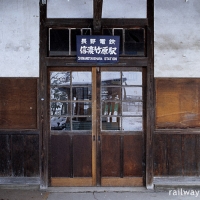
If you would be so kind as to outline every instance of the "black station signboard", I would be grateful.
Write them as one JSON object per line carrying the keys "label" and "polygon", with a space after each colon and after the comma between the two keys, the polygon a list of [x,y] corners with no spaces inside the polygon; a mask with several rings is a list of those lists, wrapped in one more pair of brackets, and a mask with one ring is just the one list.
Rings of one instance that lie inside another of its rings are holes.
{"label": "black station signboard", "polygon": [[95,36],[89,35],[91,36],[85,35],[87,36],[82,35],[78,35],[77,37],[76,35],[77,49],[77,62],[90,62],[107,63],[111,63],[118,62],[119,58],[119,43],[120,37],[118,36],[99,36],[93,35]]}

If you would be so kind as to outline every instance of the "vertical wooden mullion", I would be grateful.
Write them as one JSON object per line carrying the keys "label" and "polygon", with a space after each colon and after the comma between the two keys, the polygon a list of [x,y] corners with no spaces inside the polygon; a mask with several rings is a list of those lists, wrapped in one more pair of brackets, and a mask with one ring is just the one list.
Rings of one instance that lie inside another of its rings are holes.
{"label": "vertical wooden mullion", "polygon": [[147,16],[148,20],[147,33],[147,55],[148,59],[147,74],[147,123],[146,144],[146,185],[147,189],[152,189],[154,188],[153,183],[153,142],[154,122],[155,115],[154,102],[154,98],[155,94],[154,87],[154,0],[147,0]]}
{"label": "vertical wooden mullion", "polygon": [[97,128],[96,124],[97,124],[96,110],[97,106],[96,107],[97,102],[96,98],[96,80],[97,82],[96,73],[96,67],[92,67],[92,185],[95,186],[97,181],[96,176],[97,171],[96,168],[96,164],[97,152],[96,154],[97,146]]}
{"label": "vertical wooden mullion", "polygon": [[100,186],[101,184],[101,144],[102,138],[100,133],[101,127],[101,69],[103,68],[97,68],[97,78],[96,87],[97,85],[96,94],[97,106],[96,110],[97,122],[96,121],[97,127],[97,145],[97,175],[96,180],[97,178],[97,185]]}

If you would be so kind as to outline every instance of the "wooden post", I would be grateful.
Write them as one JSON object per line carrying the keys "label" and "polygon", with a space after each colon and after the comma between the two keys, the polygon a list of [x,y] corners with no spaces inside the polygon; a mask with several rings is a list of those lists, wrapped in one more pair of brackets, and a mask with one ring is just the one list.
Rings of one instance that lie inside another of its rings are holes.
{"label": "wooden post", "polygon": [[43,4],[43,1],[40,1],[40,66],[39,91],[39,116],[40,142],[40,173],[41,181],[40,188],[45,190],[48,186],[48,144],[49,144],[48,140],[49,136],[46,124],[47,124],[47,97],[46,93],[47,89],[46,66],[46,61],[45,59],[47,55],[47,31],[45,26],[46,14],[46,4]]}
{"label": "wooden post", "polygon": [[101,30],[101,22],[102,12],[103,0],[93,0],[93,28],[94,32],[98,34]]}
{"label": "wooden post", "polygon": [[152,189],[154,188],[153,181],[153,138],[155,119],[155,113],[154,98],[155,94],[154,85],[154,0],[147,0],[147,16],[148,20],[147,35],[147,55],[148,59],[147,74],[147,124],[146,149],[146,185],[147,189]]}

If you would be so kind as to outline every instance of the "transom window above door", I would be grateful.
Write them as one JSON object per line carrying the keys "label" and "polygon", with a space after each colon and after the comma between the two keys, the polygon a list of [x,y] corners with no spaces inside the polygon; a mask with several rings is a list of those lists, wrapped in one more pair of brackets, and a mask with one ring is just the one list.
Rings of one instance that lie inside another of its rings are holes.
{"label": "transom window above door", "polygon": [[[92,29],[90,28],[64,28],[60,29],[50,28],[49,31],[49,56],[75,56],[76,54],[76,36],[79,35],[92,35]],[[116,36],[120,36],[120,48],[119,52],[120,56],[145,56],[146,47],[145,46],[145,29],[143,28],[103,28],[102,31],[102,35]]]}

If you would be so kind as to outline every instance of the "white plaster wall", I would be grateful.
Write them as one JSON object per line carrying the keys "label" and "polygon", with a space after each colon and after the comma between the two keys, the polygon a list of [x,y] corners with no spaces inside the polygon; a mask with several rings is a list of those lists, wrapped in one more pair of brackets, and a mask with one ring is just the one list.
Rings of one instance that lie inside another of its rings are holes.
{"label": "white plaster wall", "polygon": [[[47,0],[47,17],[50,18],[93,18],[93,0]],[[102,17],[105,18],[146,18],[146,0],[104,0],[103,3]]]}
{"label": "white plaster wall", "polygon": [[200,77],[200,0],[155,0],[155,65],[155,77]]}
{"label": "white plaster wall", "polygon": [[39,77],[39,0],[0,0],[0,77]]}

